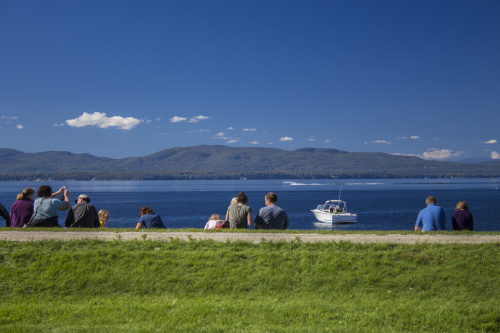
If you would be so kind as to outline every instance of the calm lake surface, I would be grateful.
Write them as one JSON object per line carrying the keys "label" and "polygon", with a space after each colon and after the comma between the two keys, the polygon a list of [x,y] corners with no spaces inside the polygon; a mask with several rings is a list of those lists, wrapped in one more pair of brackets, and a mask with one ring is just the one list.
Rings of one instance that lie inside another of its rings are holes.
{"label": "calm lake surface", "polygon": [[[310,210],[328,200],[341,198],[347,202],[348,211],[358,213],[358,223],[351,225],[335,225],[332,229],[345,230],[413,230],[418,212],[425,207],[425,198],[429,195],[437,197],[439,203],[445,210],[447,219],[446,224],[447,230],[451,230],[451,216],[458,201],[466,200],[474,217],[475,231],[500,231],[500,215],[497,211],[500,207],[500,179],[425,179],[303,180],[289,180],[293,183],[287,183],[282,180],[170,181],[77,181],[55,182],[0,182],[0,202],[9,210],[17,195],[26,187],[37,187],[47,184],[55,191],[64,185],[68,188],[72,204],[79,194],[84,193],[90,196],[91,202],[98,210],[105,209],[110,212],[109,228],[133,228],[139,219],[139,208],[146,204],[161,216],[167,228],[203,228],[211,214],[218,213],[223,219],[230,201],[241,190],[247,194],[254,218],[259,208],[264,207],[264,195],[271,191],[278,194],[278,205],[287,211],[290,221],[290,229],[312,230],[317,229],[331,229],[330,225],[317,222]],[[68,211],[62,211],[59,216],[59,224],[63,226]],[[0,217],[0,226],[5,226],[4,221]]]}

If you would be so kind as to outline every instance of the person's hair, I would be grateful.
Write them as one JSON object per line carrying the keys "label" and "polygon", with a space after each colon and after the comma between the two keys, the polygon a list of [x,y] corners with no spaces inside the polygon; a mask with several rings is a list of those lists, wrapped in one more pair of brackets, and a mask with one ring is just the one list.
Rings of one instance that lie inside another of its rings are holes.
{"label": "person's hair", "polygon": [[428,196],[426,199],[426,204],[428,205],[434,203],[432,204],[437,204],[437,198],[436,198],[432,196]]}
{"label": "person's hair", "polygon": [[278,199],[277,195],[275,193],[271,192],[269,192],[269,193],[265,195],[265,198],[269,200],[272,203],[276,203]]}
{"label": "person's hair", "polygon": [[102,221],[108,218],[109,218],[109,212],[106,210],[100,210],[98,213],[99,219]]}
{"label": "person's hair", "polygon": [[469,211],[469,208],[466,202],[466,201],[461,200],[463,201],[459,201],[456,206],[455,210],[457,211],[462,209],[468,211]]}
{"label": "person's hair", "polygon": [[232,197],[231,204],[237,204],[237,197],[234,197],[233,199]]}
{"label": "person's hair", "polygon": [[237,195],[236,199],[237,197],[237,203],[246,204],[248,202],[248,198],[247,195],[243,192],[241,192]]}
{"label": "person's hair", "polygon": [[210,218],[208,219],[211,220],[221,220],[220,216],[217,214],[212,214]]}
{"label": "person's hair", "polygon": [[139,212],[141,216],[148,214],[155,214],[155,213],[151,208],[147,206],[144,206],[140,208],[140,212]]}
{"label": "person's hair", "polygon": [[30,196],[31,195],[33,195],[35,191],[33,188],[30,187],[23,189],[22,193],[21,193],[17,195],[17,200],[23,200]]}
{"label": "person's hair", "polygon": [[43,186],[40,186],[37,192],[37,196],[40,197],[48,197],[52,195],[52,190],[50,186],[46,185],[41,185]]}

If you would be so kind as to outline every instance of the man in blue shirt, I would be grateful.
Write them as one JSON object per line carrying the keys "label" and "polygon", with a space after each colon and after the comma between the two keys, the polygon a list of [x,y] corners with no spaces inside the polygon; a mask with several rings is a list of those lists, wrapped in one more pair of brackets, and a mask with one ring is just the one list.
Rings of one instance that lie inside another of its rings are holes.
{"label": "man in blue shirt", "polygon": [[255,219],[255,229],[275,229],[284,230],[288,229],[289,221],[286,212],[282,209],[276,206],[277,199],[277,195],[271,192],[265,195],[265,201],[266,207],[261,208]]}
{"label": "man in blue shirt", "polygon": [[442,207],[437,205],[437,198],[430,196],[426,198],[426,203],[427,207],[421,211],[418,215],[415,227],[415,231],[420,230],[425,231],[446,230],[445,225],[445,213]]}

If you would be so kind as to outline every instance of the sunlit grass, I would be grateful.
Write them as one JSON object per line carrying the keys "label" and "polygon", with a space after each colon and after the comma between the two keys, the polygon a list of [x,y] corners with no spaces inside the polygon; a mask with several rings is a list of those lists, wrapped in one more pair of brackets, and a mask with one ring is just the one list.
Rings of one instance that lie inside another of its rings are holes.
{"label": "sunlit grass", "polygon": [[168,241],[135,240],[131,241],[65,241],[16,242],[0,241],[0,331],[141,331],[274,332],[359,331],[363,332],[440,331],[454,332],[475,331],[495,332],[500,330],[499,286],[500,266],[500,244],[406,244],[304,243],[299,240],[288,242],[244,242],[184,241],[173,239]]}

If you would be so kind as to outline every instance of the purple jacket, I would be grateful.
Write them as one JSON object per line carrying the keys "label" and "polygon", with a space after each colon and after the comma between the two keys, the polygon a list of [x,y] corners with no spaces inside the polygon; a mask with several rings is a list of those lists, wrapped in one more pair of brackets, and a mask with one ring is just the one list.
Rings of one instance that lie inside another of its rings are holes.
{"label": "purple jacket", "polygon": [[31,217],[33,213],[34,209],[34,201],[27,199],[25,200],[18,200],[13,203],[11,207],[10,215],[11,219],[11,227],[22,227],[27,224]]}
{"label": "purple jacket", "polygon": [[464,210],[457,210],[459,211],[455,211],[452,215],[452,222],[453,230],[459,231],[464,230],[468,230],[473,231],[474,229],[474,225],[473,218],[472,214],[468,211]]}

